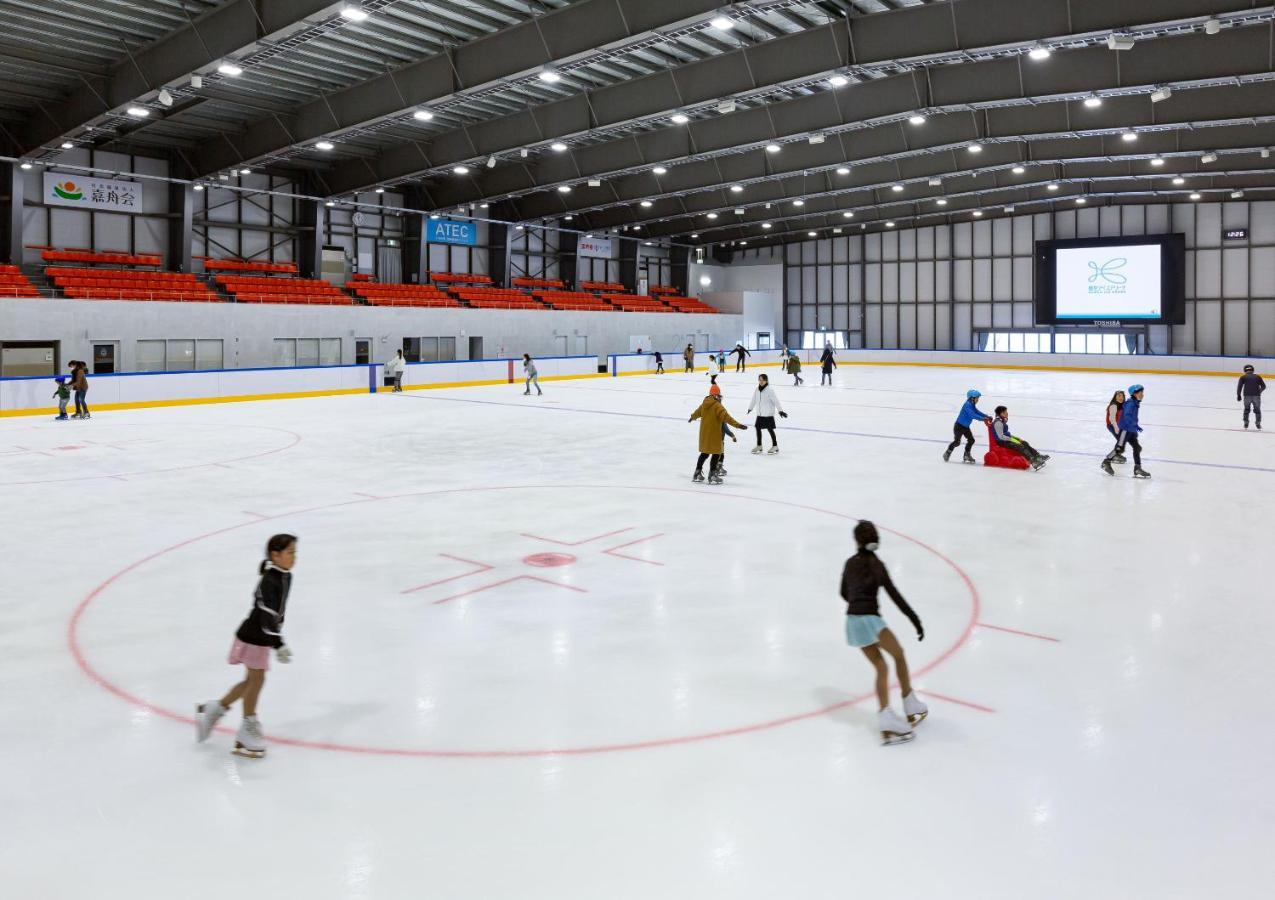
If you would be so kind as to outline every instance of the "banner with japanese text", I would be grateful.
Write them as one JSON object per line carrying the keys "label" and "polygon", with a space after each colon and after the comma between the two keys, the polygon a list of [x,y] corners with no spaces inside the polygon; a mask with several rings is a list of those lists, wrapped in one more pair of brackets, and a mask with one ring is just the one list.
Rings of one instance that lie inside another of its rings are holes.
{"label": "banner with japanese text", "polygon": [[140,212],[142,208],[142,183],[45,172],[43,178],[44,187],[43,199],[46,204],[81,208],[101,211]]}

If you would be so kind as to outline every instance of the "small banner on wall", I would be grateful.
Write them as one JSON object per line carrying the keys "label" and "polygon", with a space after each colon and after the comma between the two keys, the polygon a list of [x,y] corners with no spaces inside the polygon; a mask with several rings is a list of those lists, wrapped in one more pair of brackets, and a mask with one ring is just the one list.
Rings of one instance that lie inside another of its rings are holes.
{"label": "small banner on wall", "polygon": [[432,219],[428,221],[427,238],[429,243],[475,246],[477,242],[477,223],[443,219]]}
{"label": "small banner on wall", "polygon": [[577,244],[577,254],[580,256],[602,258],[612,258],[612,242],[610,238],[581,237]]}
{"label": "small banner on wall", "polygon": [[47,204],[105,211],[140,212],[142,208],[142,183],[45,172],[43,176],[43,200]]}

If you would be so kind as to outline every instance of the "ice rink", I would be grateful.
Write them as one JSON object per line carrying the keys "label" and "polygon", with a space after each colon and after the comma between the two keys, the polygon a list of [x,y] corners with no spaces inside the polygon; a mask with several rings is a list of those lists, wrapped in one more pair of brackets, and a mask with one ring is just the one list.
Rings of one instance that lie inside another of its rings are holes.
{"label": "ice rink", "polygon": [[[810,365],[802,388],[768,368],[785,409],[778,456],[751,456],[752,434],[727,447],[725,486],[692,485],[698,427],[685,421],[706,391],[704,374],[545,382],[543,397],[523,397],[520,385],[97,413],[90,422],[0,419],[0,520],[5,538],[0,596],[1,741],[7,770],[0,789],[0,892],[11,898],[424,898],[622,900],[729,898],[1268,898],[1275,817],[1270,679],[1275,621],[1266,552],[1275,524],[1275,434],[1242,430],[1231,378],[843,366],[828,389]],[[883,528],[882,559],[927,626],[922,644],[884,595],[881,609],[903,642],[931,714],[908,746],[879,746],[869,665],[845,643],[838,580],[860,516]],[[265,539],[283,530],[301,538],[285,633],[296,661],[270,670],[259,713],[271,748],[263,761],[232,756],[236,709],[207,743],[196,744],[188,716],[239,678],[224,658],[250,600]],[[1014,431],[1054,457],[1038,474],[941,462],[954,417],[970,386],[1009,408]],[[1106,400],[1134,380],[1142,382],[1146,482],[1101,473]],[[757,369],[720,377],[729,411],[744,420]]]}

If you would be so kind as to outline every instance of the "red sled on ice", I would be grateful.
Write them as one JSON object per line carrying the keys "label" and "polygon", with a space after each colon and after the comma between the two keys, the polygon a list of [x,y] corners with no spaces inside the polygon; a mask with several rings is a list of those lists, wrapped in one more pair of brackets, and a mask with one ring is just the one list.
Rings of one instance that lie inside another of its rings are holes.
{"label": "red sled on ice", "polygon": [[1029,468],[1029,463],[1024,457],[1000,446],[996,439],[992,424],[988,422],[987,426],[989,434],[989,448],[984,457],[984,465],[990,467],[996,467],[1025,470]]}

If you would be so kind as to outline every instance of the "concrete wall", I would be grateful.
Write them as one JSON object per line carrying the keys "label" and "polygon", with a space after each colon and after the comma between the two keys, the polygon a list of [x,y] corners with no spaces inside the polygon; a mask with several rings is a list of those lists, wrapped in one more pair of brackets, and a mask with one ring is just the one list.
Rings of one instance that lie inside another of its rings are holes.
{"label": "concrete wall", "polygon": [[223,340],[223,369],[274,366],[274,338],[340,338],[342,363],[354,363],[355,339],[372,339],[372,360],[383,362],[402,346],[403,337],[455,337],[458,358],[468,359],[469,337],[482,337],[484,357],[520,356],[524,351],[538,357],[593,354],[603,361],[609,354],[629,352],[629,335],[649,335],[658,349],[675,352],[698,335],[707,335],[707,346],[732,345],[742,331],[741,315],[493,310],[455,310],[102,301],[4,299],[0,304],[0,341],[60,341],[60,360],[92,358],[92,343],[117,342],[116,371],[136,371],[137,340]]}

